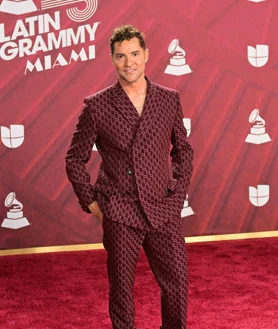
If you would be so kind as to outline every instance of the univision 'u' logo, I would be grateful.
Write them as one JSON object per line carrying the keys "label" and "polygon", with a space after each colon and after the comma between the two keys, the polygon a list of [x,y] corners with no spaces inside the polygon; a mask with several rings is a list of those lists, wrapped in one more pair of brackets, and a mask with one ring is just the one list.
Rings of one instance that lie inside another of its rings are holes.
{"label": "univision 'u' logo", "polygon": [[16,148],[22,145],[22,144],[24,140],[24,126],[22,125],[12,125],[11,124],[10,129],[6,127],[1,126],[1,139],[4,145],[9,148]]}
{"label": "univision 'u' logo", "polygon": [[249,63],[253,66],[256,67],[261,67],[265,65],[268,61],[269,57],[269,46],[267,45],[256,45],[256,47],[248,46],[247,52],[248,58]]}
{"label": "univision 'u' logo", "polygon": [[270,189],[269,185],[258,185],[257,188],[250,186],[249,189],[249,199],[251,203],[255,206],[259,207],[263,206],[269,201]]}

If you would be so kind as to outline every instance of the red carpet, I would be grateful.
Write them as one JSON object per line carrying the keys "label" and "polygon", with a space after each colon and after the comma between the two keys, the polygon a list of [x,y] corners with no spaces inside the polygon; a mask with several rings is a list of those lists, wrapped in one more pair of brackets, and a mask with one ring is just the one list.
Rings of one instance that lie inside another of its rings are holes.
{"label": "red carpet", "polygon": [[[105,251],[93,251],[0,257],[0,329],[107,329],[111,327],[107,311],[107,301],[108,287],[105,262],[106,256]],[[188,244],[190,286],[189,303],[188,329],[278,329],[278,239],[266,239],[192,244]],[[159,291],[155,283],[144,255],[142,254],[138,265],[135,290],[137,313],[137,329],[158,329],[160,324]]]}

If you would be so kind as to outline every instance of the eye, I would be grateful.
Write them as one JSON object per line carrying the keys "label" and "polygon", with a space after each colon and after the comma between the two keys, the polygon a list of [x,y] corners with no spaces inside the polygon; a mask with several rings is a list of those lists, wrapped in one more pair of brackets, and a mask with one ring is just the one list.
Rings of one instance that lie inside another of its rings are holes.
{"label": "eye", "polygon": [[117,53],[116,58],[119,59],[123,58],[123,55],[122,54],[118,54]]}

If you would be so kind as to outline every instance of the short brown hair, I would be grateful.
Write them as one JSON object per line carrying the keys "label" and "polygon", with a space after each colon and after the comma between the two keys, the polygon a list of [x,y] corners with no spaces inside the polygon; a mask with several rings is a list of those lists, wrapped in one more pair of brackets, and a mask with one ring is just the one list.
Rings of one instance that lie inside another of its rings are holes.
{"label": "short brown hair", "polygon": [[125,40],[129,40],[133,38],[137,38],[139,41],[141,48],[145,50],[146,49],[145,42],[145,38],[144,34],[133,26],[131,25],[122,25],[122,26],[115,28],[110,39],[110,45],[111,53],[113,56],[114,50],[114,44],[117,42],[121,43],[121,42]]}

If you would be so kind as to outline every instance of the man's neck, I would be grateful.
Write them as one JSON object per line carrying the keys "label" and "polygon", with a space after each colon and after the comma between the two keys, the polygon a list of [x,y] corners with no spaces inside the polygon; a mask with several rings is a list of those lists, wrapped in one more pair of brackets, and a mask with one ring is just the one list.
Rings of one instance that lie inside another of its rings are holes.
{"label": "man's neck", "polygon": [[146,93],[147,87],[147,82],[145,78],[141,79],[139,79],[139,80],[133,83],[128,83],[125,81],[119,80],[120,83],[127,95],[138,95],[144,93]]}

